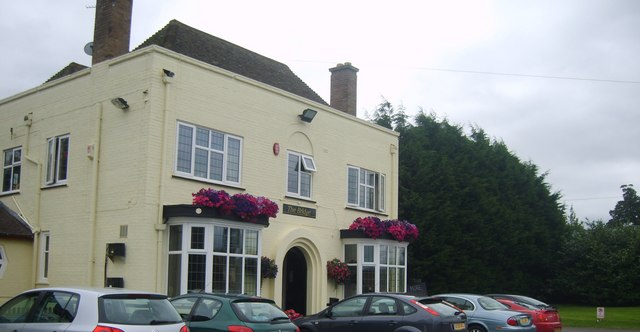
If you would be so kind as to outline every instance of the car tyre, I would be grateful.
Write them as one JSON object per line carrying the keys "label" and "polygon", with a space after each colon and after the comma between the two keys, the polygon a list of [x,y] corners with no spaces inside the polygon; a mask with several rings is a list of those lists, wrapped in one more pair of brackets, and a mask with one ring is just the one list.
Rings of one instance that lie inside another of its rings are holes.
{"label": "car tyre", "polygon": [[468,332],[487,332],[487,330],[483,327],[479,325],[471,325],[469,326],[468,327]]}

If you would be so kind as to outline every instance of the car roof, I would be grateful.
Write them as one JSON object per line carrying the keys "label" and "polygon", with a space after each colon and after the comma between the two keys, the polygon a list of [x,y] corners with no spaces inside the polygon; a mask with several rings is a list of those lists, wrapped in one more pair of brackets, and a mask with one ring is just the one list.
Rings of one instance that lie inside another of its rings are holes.
{"label": "car roof", "polygon": [[468,298],[475,299],[483,297],[488,297],[486,296],[477,294],[465,293],[444,293],[440,294],[432,295],[432,297],[447,296],[451,296],[464,297]]}
{"label": "car roof", "polygon": [[142,294],[159,295],[166,296],[156,292],[152,292],[146,291],[129,289],[121,288],[107,288],[83,286],[73,286],[71,287],[47,287],[31,289],[23,292],[22,293],[37,291],[63,291],[74,292],[84,294],[93,294],[96,296],[100,296],[110,294]]}
{"label": "car roof", "polygon": [[241,300],[251,300],[262,301],[275,302],[271,299],[256,296],[244,294],[223,293],[201,292],[190,292],[188,293],[173,297],[173,299],[177,298],[188,297],[214,297],[231,301],[240,299]]}

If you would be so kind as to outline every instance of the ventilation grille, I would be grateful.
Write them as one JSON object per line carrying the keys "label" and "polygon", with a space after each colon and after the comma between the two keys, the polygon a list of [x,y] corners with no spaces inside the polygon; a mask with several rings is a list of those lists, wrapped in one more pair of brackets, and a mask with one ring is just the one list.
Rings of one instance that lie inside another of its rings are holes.
{"label": "ventilation grille", "polygon": [[127,238],[128,234],[128,225],[120,225],[120,238]]}

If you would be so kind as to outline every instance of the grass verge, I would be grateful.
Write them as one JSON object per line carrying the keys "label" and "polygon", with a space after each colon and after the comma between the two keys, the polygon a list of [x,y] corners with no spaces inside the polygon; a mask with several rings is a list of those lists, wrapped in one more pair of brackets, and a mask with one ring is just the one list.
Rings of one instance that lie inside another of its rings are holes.
{"label": "grass verge", "polygon": [[605,318],[599,321],[596,318],[596,307],[588,306],[564,305],[557,305],[562,321],[563,326],[570,327],[605,328],[617,329],[640,330],[640,307],[605,307]]}

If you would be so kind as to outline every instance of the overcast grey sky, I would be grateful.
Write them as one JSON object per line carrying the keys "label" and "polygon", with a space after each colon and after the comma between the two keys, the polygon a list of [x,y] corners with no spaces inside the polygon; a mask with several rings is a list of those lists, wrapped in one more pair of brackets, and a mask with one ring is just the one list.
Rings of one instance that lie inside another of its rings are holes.
{"label": "overcast grey sky", "polygon": [[[609,219],[609,212],[622,197],[621,184],[633,184],[640,189],[640,0],[528,0],[410,1],[278,0],[272,1],[134,0],[131,49],[138,45],[173,19],[286,64],[325,100],[329,100],[329,68],[348,61],[358,68],[358,116],[362,118],[372,113],[384,97],[396,106],[403,105],[408,114],[415,114],[420,108],[465,127],[477,125],[493,137],[503,141],[521,160],[533,162],[545,173],[553,191],[560,191],[566,204],[573,207],[580,219]],[[0,100],[38,86],[72,61],[90,66],[91,58],[83,53],[83,46],[92,40],[95,0],[41,0],[5,1],[0,8],[0,38],[1,60]]]}

